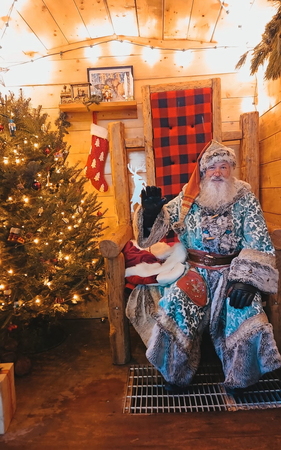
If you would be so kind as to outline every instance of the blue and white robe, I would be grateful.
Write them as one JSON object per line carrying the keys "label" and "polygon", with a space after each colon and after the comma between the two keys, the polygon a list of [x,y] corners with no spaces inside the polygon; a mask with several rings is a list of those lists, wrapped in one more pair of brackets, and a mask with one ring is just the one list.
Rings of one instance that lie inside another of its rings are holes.
{"label": "blue and white robe", "polygon": [[[138,208],[135,214],[134,227],[135,237],[139,246],[143,248],[148,248],[162,239],[171,228],[175,230],[182,245],[186,248],[227,255],[239,252],[238,256],[233,259],[230,266],[221,267],[216,270],[196,268],[206,281],[208,293],[207,304],[203,307],[198,306],[192,302],[186,294],[177,287],[176,282],[166,286],[137,286],[130,295],[125,313],[147,346],[146,356],[168,382],[182,386],[188,385],[197,371],[201,356],[200,347],[203,331],[208,329],[216,351],[221,360],[227,388],[246,387],[258,381],[263,374],[281,367],[281,358],[274,339],[273,330],[263,309],[261,295],[257,294],[250,306],[239,310],[231,307],[226,294],[228,281],[248,283],[256,287],[264,294],[272,294],[277,292],[278,284],[278,272],[275,266],[275,253],[258,200],[250,190],[250,186],[243,181],[235,180],[236,194],[232,202],[222,206],[215,211],[201,206],[198,201],[194,202],[184,221],[182,229],[177,228],[183,195],[183,191],[174,199],[164,206],[157,218],[148,237],[144,238],[142,207]],[[186,271],[190,267],[186,261]]]}

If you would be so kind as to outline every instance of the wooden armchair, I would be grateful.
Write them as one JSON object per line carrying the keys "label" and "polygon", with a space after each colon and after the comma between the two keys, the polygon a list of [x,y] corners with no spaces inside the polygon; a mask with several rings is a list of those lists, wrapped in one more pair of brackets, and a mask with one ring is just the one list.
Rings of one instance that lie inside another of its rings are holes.
{"label": "wooden armchair", "polygon": [[[108,317],[110,325],[110,340],[113,364],[126,364],[130,359],[130,342],[129,323],[125,313],[126,304],[124,295],[125,285],[125,262],[122,250],[127,242],[133,238],[132,221],[130,209],[130,193],[127,166],[127,157],[124,134],[124,126],[122,122],[109,123],[109,144],[110,150],[113,182],[115,193],[116,210],[118,221],[116,228],[105,235],[100,244],[100,251],[105,259],[108,296]],[[259,150],[258,130],[259,116],[257,112],[243,114],[240,119],[241,130],[237,132],[221,132],[221,100],[220,79],[210,79],[194,82],[149,86],[142,86],[143,101],[144,133],[144,147],[146,158],[147,185],[156,185],[153,142],[152,116],[150,98],[151,93],[175,90],[194,89],[204,87],[212,87],[212,137],[220,142],[239,141],[240,167],[240,177],[250,183],[257,196],[259,192],[259,158],[257,157]],[[281,318],[278,306],[279,301],[277,297],[269,302],[269,308],[277,336],[281,345]]]}

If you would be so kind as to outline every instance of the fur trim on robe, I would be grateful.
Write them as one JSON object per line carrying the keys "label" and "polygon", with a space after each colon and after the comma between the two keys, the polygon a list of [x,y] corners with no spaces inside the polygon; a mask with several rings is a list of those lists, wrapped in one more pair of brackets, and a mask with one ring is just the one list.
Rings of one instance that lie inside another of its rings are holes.
{"label": "fur trim on robe", "polygon": [[[281,364],[281,358],[276,346],[276,343],[274,339],[272,325],[269,323],[265,313],[262,313],[250,318],[241,325],[238,331],[226,339],[223,346],[224,350],[222,359],[225,376],[224,386],[229,387],[246,387],[259,381],[260,377],[266,373],[280,368]],[[258,350],[256,355],[253,351],[253,348]]]}
{"label": "fur trim on robe", "polygon": [[154,244],[158,243],[167,233],[169,230],[169,214],[164,206],[158,215],[152,227],[150,235],[148,237],[144,237],[143,230],[143,210],[140,205],[136,210],[134,216],[134,221],[133,225],[134,235],[138,245],[142,248],[146,248],[150,247]]}
{"label": "fur trim on robe", "polygon": [[275,267],[275,256],[253,249],[242,249],[239,255],[231,262],[229,277],[229,281],[234,282],[239,282],[251,284],[262,292],[268,294],[273,294],[277,292],[278,288],[278,281],[279,275],[278,271]]}

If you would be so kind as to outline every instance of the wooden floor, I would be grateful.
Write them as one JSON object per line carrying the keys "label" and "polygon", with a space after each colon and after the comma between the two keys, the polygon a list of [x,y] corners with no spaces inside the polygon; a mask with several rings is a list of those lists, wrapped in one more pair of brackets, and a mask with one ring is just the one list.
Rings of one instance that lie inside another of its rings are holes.
{"label": "wooden floor", "polygon": [[[21,378],[16,378],[17,407],[15,415],[6,434],[0,437],[0,449],[43,450],[108,450],[125,449],[210,450],[224,449],[229,450],[281,450],[281,409],[274,409],[247,411],[141,415],[129,415],[122,412],[129,365],[123,366],[112,366],[108,336],[109,330],[108,321],[102,323],[99,319],[65,320],[63,325],[67,331],[67,338],[62,344],[52,350],[34,356],[31,374]],[[131,328],[133,363],[146,363],[143,344]]]}

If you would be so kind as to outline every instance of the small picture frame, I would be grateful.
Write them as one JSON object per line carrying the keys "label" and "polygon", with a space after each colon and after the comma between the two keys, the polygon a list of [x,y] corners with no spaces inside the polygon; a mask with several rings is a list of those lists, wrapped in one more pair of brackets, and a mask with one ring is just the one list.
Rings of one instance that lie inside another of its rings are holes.
{"label": "small picture frame", "polygon": [[76,83],[70,84],[71,94],[73,103],[74,102],[79,102],[88,101],[90,96],[90,83],[88,82],[84,82],[86,83]]}
{"label": "small picture frame", "polygon": [[104,102],[108,101],[112,102],[119,101],[128,101],[134,99],[133,72],[133,66],[124,66],[120,67],[113,67],[91,68],[87,68],[88,80],[90,84],[90,90],[91,96],[102,96]]}

